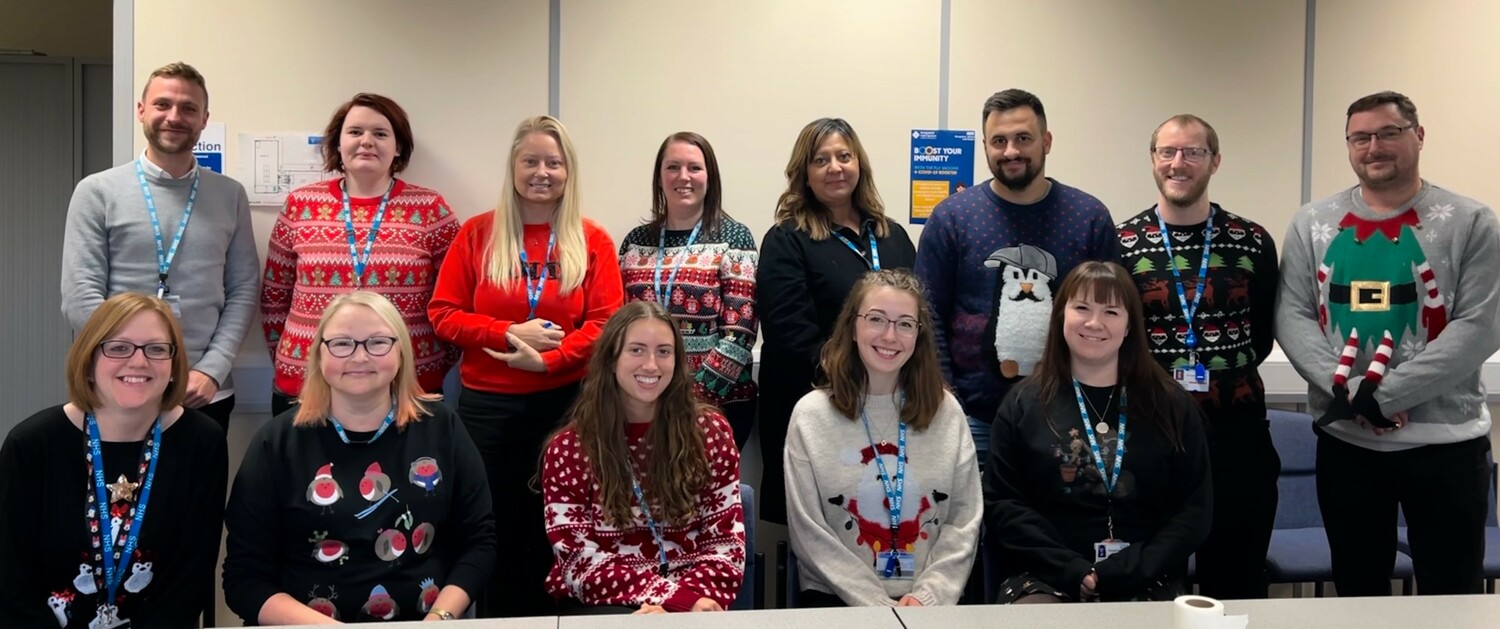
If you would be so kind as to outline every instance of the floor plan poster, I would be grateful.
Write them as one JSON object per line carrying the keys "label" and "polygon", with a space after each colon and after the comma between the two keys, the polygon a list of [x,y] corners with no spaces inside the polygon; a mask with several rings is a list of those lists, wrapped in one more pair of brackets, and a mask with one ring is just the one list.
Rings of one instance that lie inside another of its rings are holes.
{"label": "floor plan poster", "polygon": [[240,133],[238,145],[240,156],[239,165],[241,170],[239,180],[245,185],[251,203],[257,205],[282,205],[287,194],[298,187],[327,178],[323,168],[321,136],[316,134],[268,134]]}

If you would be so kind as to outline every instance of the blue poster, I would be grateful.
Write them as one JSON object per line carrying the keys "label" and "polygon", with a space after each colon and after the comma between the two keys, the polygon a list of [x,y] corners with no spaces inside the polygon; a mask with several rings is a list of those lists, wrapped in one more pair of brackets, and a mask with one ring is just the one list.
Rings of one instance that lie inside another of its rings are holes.
{"label": "blue poster", "polygon": [[911,201],[910,220],[911,224],[923,224],[931,214],[934,207],[948,197],[968,187],[973,185],[975,130],[912,130],[912,140],[910,194]]}

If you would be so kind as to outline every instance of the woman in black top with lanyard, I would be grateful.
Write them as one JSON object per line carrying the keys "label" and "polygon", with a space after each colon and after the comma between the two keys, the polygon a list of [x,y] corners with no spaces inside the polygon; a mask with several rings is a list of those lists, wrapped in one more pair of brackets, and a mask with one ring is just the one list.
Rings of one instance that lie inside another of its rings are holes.
{"label": "woman in black top with lanyard", "polygon": [[1196,403],[1153,359],[1147,346],[1140,295],[1125,269],[1112,262],[1082,262],[1064,279],[1054,299],[1043,357],[1033,374],[1010,391],[995,417],[983,483],[987,541],[1007,579],[998,587],[997,602],[1169,600],[1185,591],[1186,560],[1206,538],[1211,524],[1211,485],[1206,442]]}
{"label": "woman in black top with lanyard", "polygon": [[902,226],[886,217],[862,143],[850,125],[841,118],[823,118],[804,126],[798,137],[786,170],[788,187],[777,202],[776,223],[764,237],[755,281],[763,339],[759,377],[761,400],[759,419],[760,446],[764,461],[761,494],[761,520],[786,523],[783,474],[783,449],[792,408],[812,388],[820,349],[829,336],[845,299],[856,282],[869,270],[913,268],[916,249]]}

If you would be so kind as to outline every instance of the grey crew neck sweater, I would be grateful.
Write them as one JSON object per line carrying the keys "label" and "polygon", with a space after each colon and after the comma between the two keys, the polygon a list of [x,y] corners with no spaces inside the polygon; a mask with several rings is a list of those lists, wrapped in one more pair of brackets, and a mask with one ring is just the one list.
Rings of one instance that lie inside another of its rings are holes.
{"label": "grey crew neck sweater", "polygon": [[[259,265],[246,192],[237,181],[200,167],[201,180],[192,215],[171,266],[168,282],[172,293],[179,296],[184,340],[192,368],[217,380],[221,391],[232,390],[230,370],[257,308]],[[86,177],[75,189],[68,210],[62,260],[62,312],[76,334],[98,306],[110,296],[124,292],[156,293],[158,269],[154,234],[136,173],[134,161]],[[161,227],[164,249],[169,249],[187,202],[193,178],[171,179],[156,168],[145,168]]]}

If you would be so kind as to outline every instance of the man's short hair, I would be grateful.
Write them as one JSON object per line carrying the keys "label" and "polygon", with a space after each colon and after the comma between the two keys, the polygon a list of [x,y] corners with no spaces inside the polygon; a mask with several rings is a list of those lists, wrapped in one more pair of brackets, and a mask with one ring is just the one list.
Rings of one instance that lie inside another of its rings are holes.
{"label": "man's short hair", "polygon": [[1161,129],[1169,123],[1176,123],[1181,126],[1187,126],[1191,124],[1197,124],[1202,126],[1206,132],[1207,147],[1212,155],[1218,155],[1220,150],[1219,136],[1213,126],[1198,116],[1191,114],[1179,114],[1171,117],[1159,124],[1152,134],[1150,144],[1150,150],[1154,153],[1157,146],[1157,138]]}
{"label": "man's short hair", "polygon": [[1348,124],[1348,120],[1355,114],[1373,110],[1388,104],[1394,104],[1401,115],[1413,125],[1419,124],[1416,106],[1410,98],[1400,93],[1392,91],[1382,91],[1362,97],[1351,103],[1346,112],[1346,131]]}
{"label": "man's short hair", "polygon": [[190,82],[198,86],[203,92],[205,97],[204,108],[207,109],[208,103],[208,91],[206,87],[206,82],[202,74],[192,66],[183,62],[173,62],[158,68],[149,75],[142,92],[141,100],[144,101],[152,80],[158,77],[177,78]]}
{"label": "man's short hair", "polygon": [[1047,129],[1047,123],[1045,111],[1042,103],[1038,97],[1024,90],[1013,88],[995,93],[987,99],[982,110],[981,126],[992,112],[1002,112],[1027,106],[1033,110],[1039,122],[1039,131],[1045,133]]}

